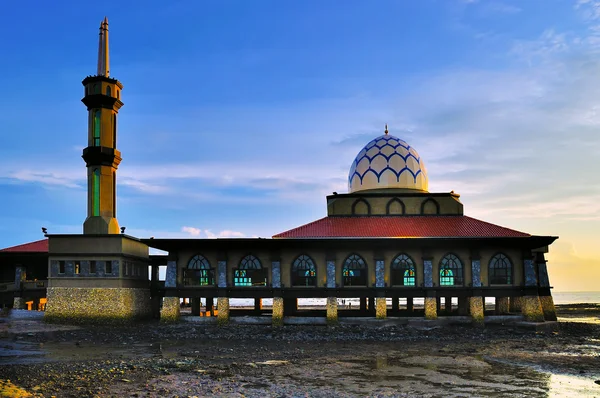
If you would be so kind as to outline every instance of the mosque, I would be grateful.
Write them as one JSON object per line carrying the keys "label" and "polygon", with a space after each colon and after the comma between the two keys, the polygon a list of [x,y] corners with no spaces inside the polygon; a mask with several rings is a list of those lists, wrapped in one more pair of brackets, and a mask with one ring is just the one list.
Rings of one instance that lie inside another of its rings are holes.
{"label": "mosque", "polygon": [[[414,148],[385,129],[382,135],[375,137],[361,149],[350,166],[348,177],[348,193],[334,193],[326,197],[327,216],[266,239],[256,238],[227,239],[140,239],[125,234],[118,224],[116,209],[116,180],[121,154],[117,147],[117,121],[123,85],[109,74],[108,20],[101,23],[97,74],[83,79],[84,95],[82,100],[88,111],[88,136],[83,155],[87,170],[87,217],[83,224],[83,233],[66,235],[46,234],[47,239],[0,251],[1,269],[8,269],[7,258],[12,258],[13,269],[3,272],[3,281],[18,287],[11,290],[15,307],[22,306],[28,296],[46,296],[45,318],[50,321],[101,321],[138,319],[160,316],[162,321],[179,320],[181,298],[190,299],[192,315],[200,315],[201,301],[205,302],[204,313],[215,315],[219,324],[226,324],[236,313],[271,315],[273,325],[282,325],[287,316],[317,315],[334,324],[342,316],[390,317],[414,316],[432,320],[441,315],[469,315],[474,323],[484,323],[484,297],[496,298],[496,314],[520,313],[526,320],[539,322],[556,320],[545,258],[549,246],[557,237],[532,235],[465,216],[459,194],[453,192],[429,192],[425,162]],[[298,299],[319,298],[327,302],[323,310],[304,312],[298,305]],[[230,308],[230,300],[236,298],[254,299],[254,308],[243,311]],[[351,309],[338,303],[348,298],[358,298],[359,304]],[[149,256],[149,247],[168,252],[165,256]],[[165,283],[158,280],[159,265],[166,265]],[[273,299],[271,309],[262,308],[264,298]],[[26,288],[34,275],[37,283]]]}

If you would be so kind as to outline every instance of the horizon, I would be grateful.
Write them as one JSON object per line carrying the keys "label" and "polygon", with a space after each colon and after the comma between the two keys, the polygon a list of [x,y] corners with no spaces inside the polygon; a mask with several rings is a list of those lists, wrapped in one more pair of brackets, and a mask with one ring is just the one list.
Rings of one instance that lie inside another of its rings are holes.
{"label": "horizon", "polygon": [[[41,239],[41,226],[51,234],[81,233],[86,213],[86,169],[80,154],[87,141],[87,117],[81,80],[96,71],[99,21],[109,16],[111,76],[124,83],[117,146],[124,156],[118,174],[118,221],[134,237],[187,238],[268,237],[326,216],[325,194],[347,191],[347,173],[357,152],[388,125],[390,133],[406,141],[418,151],[428,169],[430,192],[458,192],[467,216],[535,235],[559,236],[547,256],[550,280],[556,292],[595,292],[600,278],[600,257],[595,246],[600,234],[600,135],[600,1],[584,0],[515,1],[437,0],[405,3],[383,0],[374,7],[358,1],[346,1],[344,8],[312,0],[293,5],[269,1],[251,4],[239,0],[207,5],[183,1],[166,4],[155,0],[124,5],[105,4],[92,14],[84,4],[68,0],[31,7],[16,2],[5,5],[6,20],[0,27],[0,50],[7,58],[0,81],[6,95],[2,97],[0,182],[3,192],[0,219],[0,247],[5,248]],[[48,36],[48,21],[52,21],[52,40],[39,40]]]}

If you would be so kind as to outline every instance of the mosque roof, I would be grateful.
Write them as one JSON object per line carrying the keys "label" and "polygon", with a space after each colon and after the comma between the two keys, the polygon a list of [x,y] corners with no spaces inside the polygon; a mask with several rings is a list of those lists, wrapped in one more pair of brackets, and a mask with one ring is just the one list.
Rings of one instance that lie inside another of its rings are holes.
{"label": "mosque roof", "polygon": [[413,189],[426,192],[428,188],[428,181],[427,172],[423,160],[414,148],[401,139],[389,134],[386,125],[385,134],[375,138],[369,142],[360,150],[351,166],[348,177],[348,188],[350,193],[367,190],[391,188]]}
{"label": "mosque roof", "polygon": [[290,230],[274,235],[273,238],[420,238],[493,238],[516,237],[528,237],[532,235],[465,216],[420,216],[334,216],[326,217]]}
{"label": "mosque roof", "polygon": [[48,239],[44,239],[40,240],[19,245],[6,248],[0,250],[0,253],[47,253],[49,249],[48,248]]}

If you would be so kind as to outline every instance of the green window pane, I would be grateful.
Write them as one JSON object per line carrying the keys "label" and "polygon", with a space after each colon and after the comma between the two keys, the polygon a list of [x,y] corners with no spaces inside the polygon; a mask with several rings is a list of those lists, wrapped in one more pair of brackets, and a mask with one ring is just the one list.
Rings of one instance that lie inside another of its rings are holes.
{"label": "green window pane", "polygon": [[93,216],[99,216],[100,210],[100,169],[94,169],[92,179],[93,179],[92,184],[92,213]]}
{"label": "green window pane", "polygon": [[93,116],[93,146],[100,146],[100,140],[101,120],[101,111],[99,110],[95,110]]}

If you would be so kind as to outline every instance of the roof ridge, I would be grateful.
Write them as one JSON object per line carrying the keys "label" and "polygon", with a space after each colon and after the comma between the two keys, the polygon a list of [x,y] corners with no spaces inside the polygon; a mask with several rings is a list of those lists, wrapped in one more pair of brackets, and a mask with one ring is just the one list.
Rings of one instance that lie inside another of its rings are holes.
{"label": "roof ridge", "polygon": [[272,238],[276,238],[279,236],[300,228],[306,227],[319,222],[328,218],[331,218],[328,216],[326,216],[321,218],[305,224],[295,227],[285,231],[279,233],[272,236]]}
{"label": "roof ridge", "polygon": [[478,219],[468,216],[464,216],[464,217],[483,223],[504,229],[508,231],[524,234],[531,236],[533,236],[531,234],[503,226]]}

